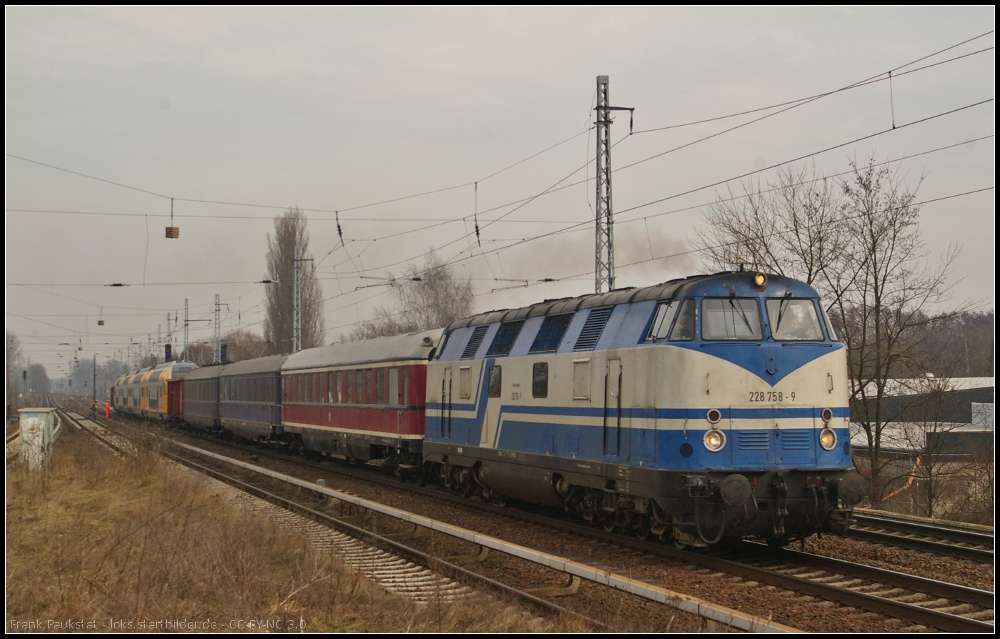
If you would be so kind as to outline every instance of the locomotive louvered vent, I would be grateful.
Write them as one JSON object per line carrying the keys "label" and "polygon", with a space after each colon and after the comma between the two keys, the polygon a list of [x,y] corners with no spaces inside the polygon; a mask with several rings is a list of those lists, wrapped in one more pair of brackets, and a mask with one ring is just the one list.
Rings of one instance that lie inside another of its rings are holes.
{"label": "locomotive louvered vent", "polygon": [[742,431],[738,432],[738,448],[741,450],[768,450],[770,434],[765,430],[756,430],[752,431]]}
{"label": "locomotive louvered vent", "polygon": [[812,432],[803,430],[801,431],[793,431],[787,430],[782,432],[781,437],[781,448],[784,450],[808,450],[812,448]]}
{"label": "locomotive louvered vent", "polygon": [[475,327],[473,334],[462,355],[462,359],[470,359],[474,358],[477,351],[482,342],[489,326],[487,325]]}
{"label": "locomotive louvered vent", "polygon": [[600,337],[614,307],[597,308],[591,311],[579,337],[574,347],[574,351],[585,351],[595,349]]}

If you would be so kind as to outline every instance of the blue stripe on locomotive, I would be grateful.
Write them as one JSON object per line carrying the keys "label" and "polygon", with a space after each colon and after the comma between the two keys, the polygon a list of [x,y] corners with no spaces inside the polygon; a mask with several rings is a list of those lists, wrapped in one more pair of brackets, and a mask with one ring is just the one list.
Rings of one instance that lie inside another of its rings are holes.
{"label": "blue stripe on locomotive", "polygon": [[[620,413],[623,419],[653,421],[653,427],[632,426],[620,429],[621,442],[617,442],[618,430],[601,426],[545,421],[545,417],[584,418],[602,418],[606,414],[603,407],[501,405],[498,417],[497,439],[491,447],[501,450],[595,461],[607,461],[655,468],[685,470],[738,469],[842,468],[851,466],[848,428],[834,428],[839,446],[828,452],[816,444],[817,428],[803,428],[724,430],[730,440],[720,452],[710,453],[701,443],[706,428],[655,429],[655,420],[703,420],[708,408],[623,408]],[[442,433],[441,402],[428,402],[425,437],[427,441],[479,447],[488,401],[485,374],[497,359],[489,358],[481,369],[475,403],[452,403],[451,412],[475,412],[475,417],[449,417],[449,433]],[[822,408],[721,408],[722,419],[819,419]],[[618,454],[607,454],[605,436],[615,436]],[[849,408],[832,408],[834,418],[848,418]],[[686,442],[691,446],[690,456],[684,456],[680,451]],[[531,416],[536,419],[505,419],[505,415]]]}

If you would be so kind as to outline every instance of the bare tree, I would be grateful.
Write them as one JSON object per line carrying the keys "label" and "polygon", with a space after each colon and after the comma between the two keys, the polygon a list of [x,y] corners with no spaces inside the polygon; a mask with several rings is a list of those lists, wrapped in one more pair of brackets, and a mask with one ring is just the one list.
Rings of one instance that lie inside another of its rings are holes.
{"label": "bare tree", "polygon": [[20,341],[15,332],[6,329],[6,358],[5,362],[6,384],[6,416],[10,417],[18,407],[17,394],[17,381],[15,377],[20,369],[20,363],[22,358],[21,345]]}
{"label": "bare tree", "polygon": [[455,277],[450,268],[431,250],[422,265],[408,264],[401,276],[388,278],[395,304],[390,307],[381,306],[376,309],[374,318],[363,323],[352,331],[348,339],[352,341],[443,327],[472,313],[474,301],[470,279],[462,280]]}
{"label": "bare tree", "polygon": [[[895,376],[921,374],[926,369],[927,311],[948,302],[951,288],[947,280],[958,250],[948,251],[936,268],[931,267],[920,234],[915,194],[894,170],[869,158],[864,164],[852,160],[850,174],[835,183],[801,170],[783,172],[766,190],[752,184],[744,185],[744,196],[720,197],[704,216],[708,229],[697,234],[694,244],[711,270],[733,270],[743,265],[800,279],[816,287],[827,303],[832,322],[848,348],[850,392],[854,416],[866,436],[872,475],[872,497],[876,500],[884,494],[885,485],[879,476],[882,433],[892,416],[885,414],[888,384]],[[952,317],[967,309],[957,308],[938,313],[937,318]]]}
{"label": "bare tree", "polygon": [[44,366],[36,363],[30,365],[27,370],[28,386],[31,393],[38,395],[43,395],[51,392],[51,383]]}
{"label": "bare tree", "polygon": [[227,362],[237,362],[262,357],[268,349],[269,345],[264,338],[248,329],[236,329],[222,336],[221,340],[227,347]]}
{"label": "bare tree", "polygon": [[[308,260],[310,255],[308,250],[309,238],[306,218],[296,206],[275,218],[275,235],[268,234],[267,276],[273,283],[266,288],[266,316],[264,322],[264,340],[270,343],[272,353],[289,353],[293,351],[294,313],[294,274],[296,247],[300,250],[301,259]],[[300,276],[302,348],[310,348],[324,344],[325,327],[322,292],[311,261],[301,262]]]}
{"label": "bare tree", "polygon": [[798,278],[814,286],[824,265],[843,252],[848,238],[840,231],[844,225],[834,181],[816,174],[815,168],[779,170],[775,181],[763,188],[759,182],[742,183],[743,195],[736,195],[731,189],[709,206],[703,218],[707,228],[697,231],[693,245],[701,254],[705,262],[717,270],[738,270],[743,267]]}
{"label": "bare tree", "polygon": [[[948,282],[952,264],[958,256],[957,248],[950,250],[936,267],[930,266],[919,228],[919,206],[915,205],[915,190],[909,190],[895,172],[869,159],[863,166],[852,162],[852,174],[842,183],[843,203],[842,210],[843,230],[852,241],[837,259],[822,269],[823,286],[832,301],[829,311],[848,349],[850,388],[856,420],[866,436],[872,468],[872,497],[881,497],[885,487],[879,476],[882,434],[892,416],[885,414],[888,385],[897,377],[921,376],[928,368],[926,344],[929,319],[926,309],[937,308],[950,301],[951,286]],[[939,315],[952,316],[966,309],[958,308]]]}

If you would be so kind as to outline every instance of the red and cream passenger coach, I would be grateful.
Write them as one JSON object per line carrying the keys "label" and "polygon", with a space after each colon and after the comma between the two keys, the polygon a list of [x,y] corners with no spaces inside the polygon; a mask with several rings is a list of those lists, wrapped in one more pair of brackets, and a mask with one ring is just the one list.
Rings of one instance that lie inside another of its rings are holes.
{"label": "red and cream passenger coach", "polygon": [[337,344],[306,350],[290,355],[281,368],[282,426],[286,436],[298,437],[305,449],[366,461],[371,459],[382,460],[384,464],[406,470],[420,467],[421,444],[424,436],[425,391],[427,364],[441,336],[440,329],[418,333]]}

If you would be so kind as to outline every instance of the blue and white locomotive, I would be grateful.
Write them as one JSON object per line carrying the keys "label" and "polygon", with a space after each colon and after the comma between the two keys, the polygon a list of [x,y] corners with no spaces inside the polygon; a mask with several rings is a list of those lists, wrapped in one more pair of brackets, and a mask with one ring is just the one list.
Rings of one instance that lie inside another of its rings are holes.
{"label": "blue and white locomotive", "polygon": [[509,497],[561,507],[605,526],[643,536],[652,534],[680,545],[707,546],[727,537],[758,537],[782,543],[818,532],[843,532],[850,524],[853,506],[862,501],[868,486],[853,468],[850,448],[846,348],[837,339],[813,287],[781,276],[741,272],[689,277],[655,286],[549,301],[519,309],[481,314],[450,324],[428,368],[424,458],[425,471],[458,490],[499,499]]}

